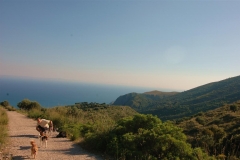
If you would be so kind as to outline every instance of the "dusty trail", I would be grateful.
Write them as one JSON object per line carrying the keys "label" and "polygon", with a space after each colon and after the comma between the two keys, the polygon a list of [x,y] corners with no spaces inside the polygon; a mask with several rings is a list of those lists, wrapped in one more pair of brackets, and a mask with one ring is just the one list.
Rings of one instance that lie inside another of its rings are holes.
{"label": "dusty trail", "polygon": [[58,133],[53,132],[49,139],[47,148],[40,146],[40,142],[38,138],[38,133],[35,129],[36,125],[36,121],[28,118],[26,116],[16,112],[11,111],[7,111],[9,119],[9,138],[10,136],[9,152],[13,154],[13,160],[25,160],[32,159],[30,151],[30,140],[34,140],[38,146],[38,150],[39,149],[36,160],[103,160],[102,156],[95,155],[84,150],[76,144],[75,144],[66,138],[55,138]]}

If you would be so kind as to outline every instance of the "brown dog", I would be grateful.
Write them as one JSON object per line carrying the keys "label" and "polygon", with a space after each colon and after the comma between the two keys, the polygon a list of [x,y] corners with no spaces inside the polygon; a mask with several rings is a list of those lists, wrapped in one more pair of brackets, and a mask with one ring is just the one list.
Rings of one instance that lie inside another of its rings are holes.
{"label": "brown dog", "polygon": [[31,156],[35,159],[37,154],[38,148],[36,144],[32,139],[30,142],[31,146],[32,144],[31,149]]}

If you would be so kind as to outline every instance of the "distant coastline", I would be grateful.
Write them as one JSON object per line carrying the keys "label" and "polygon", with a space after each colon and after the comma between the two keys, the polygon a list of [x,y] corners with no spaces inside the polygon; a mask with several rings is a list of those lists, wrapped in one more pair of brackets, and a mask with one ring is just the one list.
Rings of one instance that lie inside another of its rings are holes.
{"label": "distant coastline", "polygon": [[133,87],[112,85],[94,84],[86,83],[68,82],[53,80],[40,80],[14,77],[0,76],[0,101],[7,100],[12,106],[17,107],[17,103],[24,99],[28,99],[31,101],[37,101],[43,107],[49,107],[69,105],[74,104],[80,102],[89,102],[104,103],[108,104],[116,100],[120,96],[125,94],[134,92],[139,93],[147,92],[153,90],[157,89],[142,87]]}

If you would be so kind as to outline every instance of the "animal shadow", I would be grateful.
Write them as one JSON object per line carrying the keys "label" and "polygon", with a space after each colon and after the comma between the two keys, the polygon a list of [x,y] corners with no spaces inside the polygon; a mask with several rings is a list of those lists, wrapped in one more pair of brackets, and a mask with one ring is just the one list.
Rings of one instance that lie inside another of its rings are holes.
{"label": "animal shadow", "polygon": [[29,146],[20,146],[20,150],[28,150],[32,147]]}
{"label": "animal shadow", "polygon": [[34,135],[19,135],[15,136],[9,136],[12,137],[23,137],[32,138],[36,138],[38,136]]}
{"label": "animal shadow", "polygon": [[25,156],[27,157],[21,156],[14,156],[13,155],[12,160],[20,160],[29,159],[30,157]]}

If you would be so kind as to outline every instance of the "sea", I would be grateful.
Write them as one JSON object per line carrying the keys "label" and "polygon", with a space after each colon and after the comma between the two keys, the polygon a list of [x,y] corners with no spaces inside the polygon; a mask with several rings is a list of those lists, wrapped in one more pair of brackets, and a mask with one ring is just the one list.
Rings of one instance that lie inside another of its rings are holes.
{"label": "sea", "polygon": [[42,107],[49,108],[53,107],[60,106],[72,105],[76,103],[86,102],[90,103],[92,102],[99,103],[103,103],[110,104],[116,100],[119,96],[134,92],[137,93],[142,93],[155,90],[160,90],[155,88],[137,87],[122,86],[116,85],[95,84],[91,83],[75,82],[70,82],[54,80],[41,80],[24,78],[0,77],[0,102],[7,101],[11,104],[10,105],[16,108],[18,103],[25,99],[29,99],[31,101],[35,101],[39,103]]}

